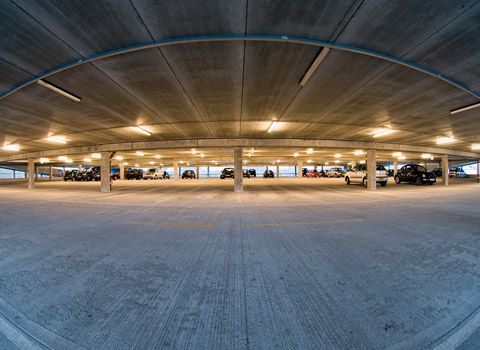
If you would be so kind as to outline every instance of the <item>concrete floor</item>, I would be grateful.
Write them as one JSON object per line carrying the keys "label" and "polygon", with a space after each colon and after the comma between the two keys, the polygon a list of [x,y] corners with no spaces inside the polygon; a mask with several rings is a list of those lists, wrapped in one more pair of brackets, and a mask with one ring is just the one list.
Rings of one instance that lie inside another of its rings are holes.
{"label": "concrete floor", "polygon": [[216,179],[148,181],[116,181],[112,193],[99,193],[100,183],[38,182],[36,190],[27,192],[25,183],[0,183],[0,349],[206,349],[443,349],[463,330],[464,335],[453,343],[463,349],[475,349],[477,332],[470,321],[478,315],[480,300],[480,186],[471,179],[451,179],[451,186],[395,185],[391,178],[388,186],[371,193],[359,185],[345,185],[342,179],[245,179],[245,193],[232,193],[233,181]]}

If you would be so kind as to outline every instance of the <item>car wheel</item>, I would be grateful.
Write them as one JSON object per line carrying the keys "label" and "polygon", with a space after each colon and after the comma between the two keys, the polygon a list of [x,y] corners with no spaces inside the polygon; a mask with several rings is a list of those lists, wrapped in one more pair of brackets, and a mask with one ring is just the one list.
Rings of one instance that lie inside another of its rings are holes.
{"label": "car wheel", "polygon": [[345,180],[347,185],[351,185],[349,184],[351,183],[349,177],[346,177]]}
{"label": "car wheel", "polygon": [[418,175],[415,180],[416,185],[421,185],[422,183],[421,179]]}
{"label": "car wheel", "polygon": [[401,180],[399,176],[395,176],[395,178],[394,179],[396,184],[400,184],[401,182]]}
{"label": "car wheel", "polygon": [[387,182],[380,182],[381,186],[384,187],[387,185]]}
{"label": "car wheel", "polygon": [[433,182],[429,182],[429,185],[433,185]]}
{"label": "car wheel", "polygon": [[366,178],[363,178],[362,180],[362,184],[365,188],[367,185],[367,183]]}

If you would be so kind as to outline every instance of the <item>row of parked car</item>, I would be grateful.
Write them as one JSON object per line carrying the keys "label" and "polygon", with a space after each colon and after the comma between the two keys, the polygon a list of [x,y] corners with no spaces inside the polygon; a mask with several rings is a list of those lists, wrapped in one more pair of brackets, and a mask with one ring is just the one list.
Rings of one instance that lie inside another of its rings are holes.
{"label": "row of parked car", "polygon": [[100,181],[101,177],[100,172],[100,167],[92,167],[83,171],[75,170],[70,170],[65,172],[64,177],[64,181],[69,181],[67,180],[76,181]]}
{"label": "row of parked car", "polygon": [[328,178],[332,177],[335,178],[344,177],[346,172],[341,168],[331,168],[331,169],[327,171],[321,170],[320,171],[314,170],[309,170],[305,168],[302,169],[303,175],[304,177],[317,178],[324,177],[328,177]]}
{"label": "row of parked car", "polygon": [[[417,164],[407,164],[397,171],[397,173],[394,177],[395,184],[399,184],[402,182],[406,182],[413,183],[417,185],[427,184],[432,185],[436,182],[436,177],[434,173],[428,171],[423,165]],[[346,172],[345,177],[345,182],[348,184],[355,183],[360,183],[366,186],[367,184],[367,167],[365,164],[361,164]],[[383,186],[387,185],[389,173],[383,165],[377,165],[376,170],[376,182]]]}
{"label": "row of parked car", "polygon": [[[234,168],[224,168],[221,173],[220,175],[220,179],[230,178],[234,178]],[[249,178],[252,176],[256,177],[256,170],[254,169],[247,169],[243,170],[243,177]],[[270,178],[268,177],[274,178],[274,172],[271,170],[265,170],[265,171],[263,175],[264,178]]]}

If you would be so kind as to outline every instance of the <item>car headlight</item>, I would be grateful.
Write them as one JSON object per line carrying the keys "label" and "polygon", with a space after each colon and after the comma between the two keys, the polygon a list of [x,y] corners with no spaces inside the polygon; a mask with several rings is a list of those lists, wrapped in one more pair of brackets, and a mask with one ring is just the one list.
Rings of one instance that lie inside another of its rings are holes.
{"label": "car headlight", "polygon": [[425,178],[426,178],[426,174],[422,174],[422,177]]}

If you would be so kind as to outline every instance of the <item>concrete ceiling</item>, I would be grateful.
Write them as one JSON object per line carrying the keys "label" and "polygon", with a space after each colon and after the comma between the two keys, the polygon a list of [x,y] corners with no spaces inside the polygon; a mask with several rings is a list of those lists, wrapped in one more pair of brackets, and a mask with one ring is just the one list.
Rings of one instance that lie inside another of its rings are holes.
{"label": "concrete ceiling", "polygon": [[[444,148],[455,151],[470,151],[473,143],[480,143],[480,108],[452,115],[449,110],[479,102],[480,86],[480,1],[329,1],[265,1],[183,0],[168,2],[151,0],[47,1],[12,0],[0,2],[0,144],[20,144],[19,152],[0,149],[0,159],[13,154],[56,149],[60,145],[44,140],[49,135],[64,136],[69,143],[61,148],[148,141],[206,139],[292,139],[337,140],[356,142],[385,142],[391,144]],[[299,82],[322,48],[322,41],[332,48],[303,88]],[[81,102],[75,102],[35,83],[40,77],[80,97]],[[372,133],[387,127],[398,131],[373,140]],[[454,137],[457,141],[447,145],[435,145],[438,137]],[[147,136],[132,130],[133,125],[140,125],[153,134]],[[274,119],[279,122],[273,133],[266,132]]]}

